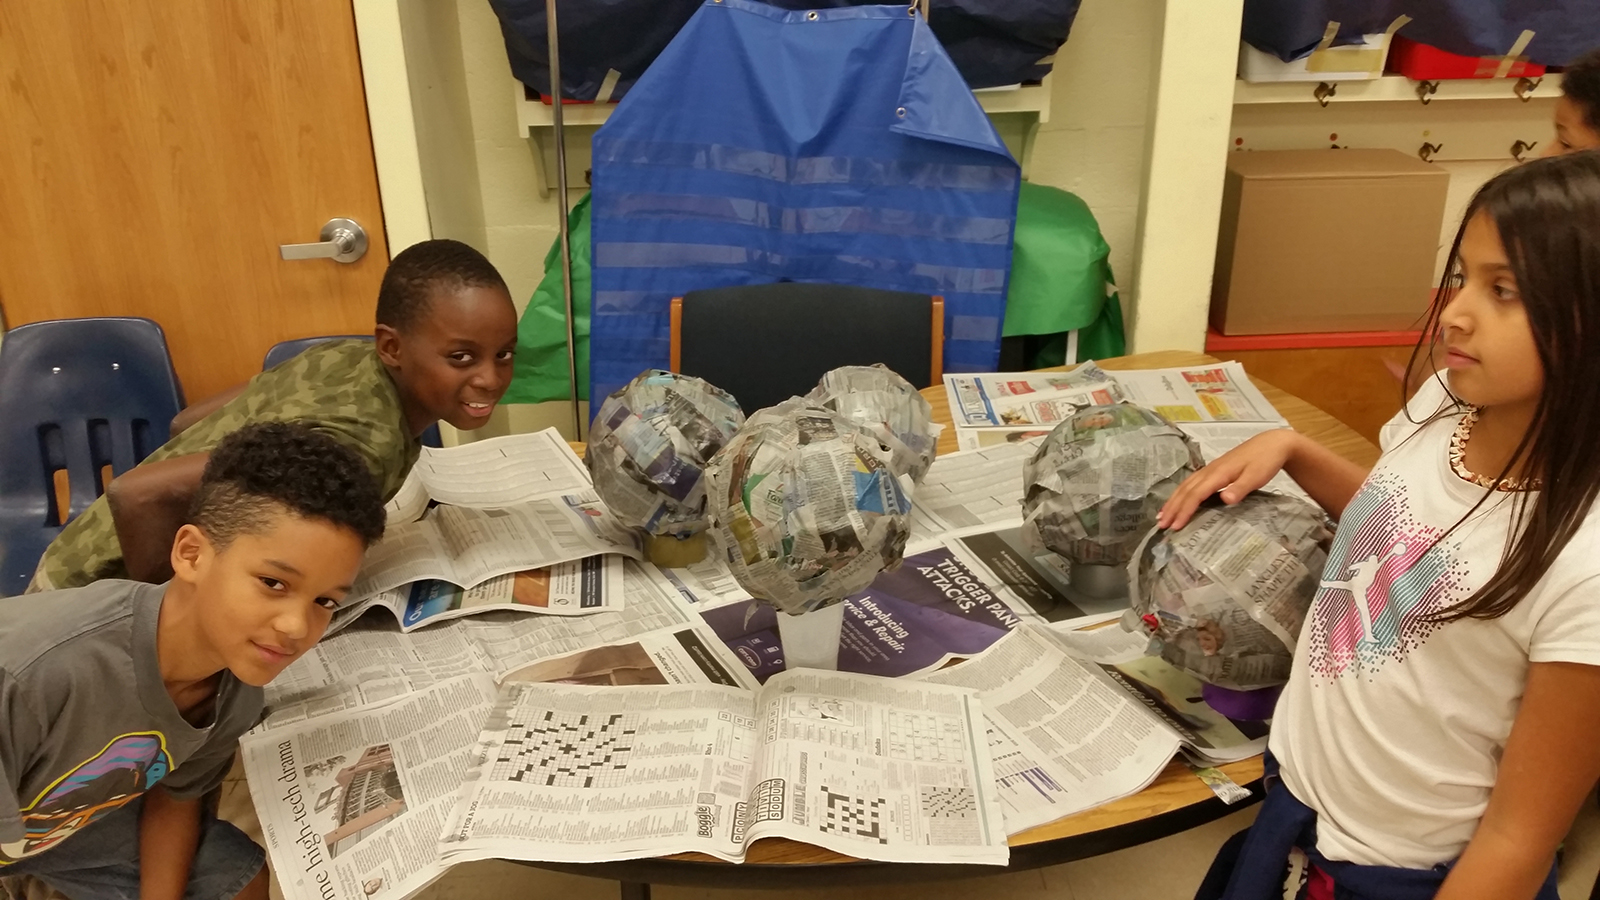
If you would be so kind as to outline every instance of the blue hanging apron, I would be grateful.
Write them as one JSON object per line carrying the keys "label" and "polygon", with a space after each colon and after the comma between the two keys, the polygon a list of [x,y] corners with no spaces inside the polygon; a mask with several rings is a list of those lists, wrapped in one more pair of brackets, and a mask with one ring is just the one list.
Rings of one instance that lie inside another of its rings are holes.
{"label": "blue hanging apron", "polygon": [[944,371],[992,371],[998,360],[1020,176],[1018,166],[925,22],[902,6],[869,6],[792,12],[748,0],[708,0],[638,81],[593,140],[591,398],[604,397],[644,369],[668,366],[670,299],[693,290],[781,281],[833,283],[943,295],[946,309]]}

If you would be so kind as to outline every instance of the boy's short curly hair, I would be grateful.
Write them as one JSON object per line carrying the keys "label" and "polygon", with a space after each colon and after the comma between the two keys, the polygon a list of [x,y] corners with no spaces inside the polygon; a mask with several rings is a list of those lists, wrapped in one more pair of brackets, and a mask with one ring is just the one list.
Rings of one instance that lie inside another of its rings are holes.
{"label": "boy's short curly hair", "polygon": [[437,289],[453,291],[468,287],[507,287],[503,277],[484,255],[467,244],[449,239],[434,239],[415,244],[394,257],[385,273],[380,287],[375,322],[403,331],[408,330],[426,315],[432,293]]}
{"label": "boy's short curly hair", "polygon": [[213,544],[222,550],[241,534],[257,534],[269,528],[272,519],[285,512],[303,518],[323,520],[352,531],[369,547],[383,535],[386,515],[380,486],[362,457],[330,437],[303,424],[282,422],[251,423],[226,436],[210,453],[188,520],[202,530]]}
{"label": "boy's short curly hair", "polygon": [[1565,67],[1562,76],[1562,93],[1578,105],[1583,115],[1586,125],[1600,132],[1600,47],[1586,53]]}

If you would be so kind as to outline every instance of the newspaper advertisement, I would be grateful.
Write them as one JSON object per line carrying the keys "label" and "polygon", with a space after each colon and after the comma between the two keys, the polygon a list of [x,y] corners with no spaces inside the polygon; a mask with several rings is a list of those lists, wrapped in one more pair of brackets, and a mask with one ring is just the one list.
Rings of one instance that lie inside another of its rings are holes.
{"label": "newspaper advertisement", "polygon": [[800,669],[776,676],[758,693],[715,687],[644,686],[626,692],[579,686],[508,683],[503,685],[472,756],[464,787],[445,827],[440,856],[448,862],[494,858],[576,862],[616,860],[698,850],[737,863],[750,843],[765,837],[787,837],[860,858],[888,861],[1006,864],[1008,853],[978,701],[971,690]]}
{"label": "newspaper advertisement", "polygon": [[461,507],[488,508],[512,505],[549,494],[585,492],[590,486],[589,475],[568,444],[553,427],[539,432],[487,439],[448,448],[424,448],[401,488],[385,507],[392,525],[419,519],[428,508],[430,500]]}
{"label": "newspaper advertisement", "polygon": [[547,658],[566,655],[591,647],[624,643],[650,632],[693,625],[695,621],[663,579],[648,567],[630,560],[625,563],[627,603],[617,612],[577,617],[531,616],[492,612],[406,633],[384,623],[384,618],[366,619],[322,641],[288,667],[266,689],[269,728],[397,697],[456,675],[487,672],[498,681],[512,671]]}
{"label": "newspaper advertisement", "polygon": [[[1130,568],[1133,608],[1153,632],[1152,650],[1178,667],[1220,687],[1246,690],[1282,684],[1288,679],[1296,641],[1326,562],[1331,533],[1321,508],[1295,498],[1255,492],[1234,506],[1204,505],[1187,525],[1176,532],[1155,532],[1144,540]],[[1354,585],[1363,565],[1374,569],[1384,563],[1376,559],[1355,565],[1350,576]],[[1362,603],[1364,633],[1373,634]]]}
{"label": "newspaper advertisement", "polygon": [[[1024,620],[948,549],[941,547],[906,557],[897,571],[881,573],[865,591],[845,599],[838,662],[839,670],[893,678],[942,666],[952,659],[973,656],[988,648]],[[702,617],[745,666],[763,683],[786,667],[778,627],[777,612],[764,604],[749,601],[700,610]]]}
{"label": "newspaper advertisement", "polygon": [[543,497],[511,506],[481,509],[443,505],[433,508],[423,519],[389,528],[381,540],[368,549],[356,584],[348,599],[358,601],[405,584],[428,579],[442,580],[465,587],[475,586],[493,577],[606,553],[618,553],[637,559],[643,557],[640,534],[623,526],[593,492]]}
{"label": "newspaper advertisement", "polygon": [[492,680],[482,673],[451,678],[383,706],[327,716],[292,728],[248,735],[241,740],[243,763],[273,869],[286,900],[401,900],[440,876],[445,868],[437,859],[436,840],[454,803],[473,746],[496,694]]}
{"label": "newspaper advertisement", "polygon": [[1018,628],[983,655],[924,677],[925,681],[977,689],[987,712],[989,726],[1005,737],[997,741],[1009,749],[1004,768],[996,766],[1008,832],[1014,833],[1139,792],[1156,778],[1179,749],[1179,737],[1090,666],[1071,657],[1045,629],[1032,625]]}
{"label": "newspaper advertisement", "polygon": [[944,380],[953,422],[960,428],[987,427],[1042,426],[1047,429],[1083,407],[1116,403],[1125,396],[1116,381],[1093,362],[1087,362],[1069,371],[968,374],[945,374]]}
{"label": "newspaper advertisement", "polygon": [[1071,562],[1064,557],[1051,551],[1031,549],[1023,540],[1021,528],[1012,528],[964,533],[950,541],[949,546],[959,559],[1009,606],[1025,618],[1039,622],[1062,623],[1070,627],[1079,627],[1119,617],[1128,609],[1127,596],[1098,597],[1076,590],[1070,583]]}
{"label": "newspaper advertisement", "polygon": [[459,617],[494,611],[508,611],[562,615],[579,615],[620,610],[624,604],[624,557],[607,554],[492,578],[470,589],[441,581],[427,580],[401,586],[338,609],[324,637],[332,637],[374,607],[386,608],[407,631]]}
{"label": "newspaper advertisement", "polygon": [[1267,422],[1282,426],[1288,424],[1249,379],[1243,366],[1235,361],[1212,365],[1172,369],[1120,370],[1115,373],[1115,380],[1130,401],[1155,411],[1175,424],[1207,422]]}

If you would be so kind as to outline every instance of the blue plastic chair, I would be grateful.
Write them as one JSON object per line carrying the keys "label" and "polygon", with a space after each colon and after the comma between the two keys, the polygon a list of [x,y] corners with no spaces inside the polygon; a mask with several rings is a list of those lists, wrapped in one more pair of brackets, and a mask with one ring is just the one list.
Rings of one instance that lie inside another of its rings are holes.
{"label": "blue plastic chair", "polygon": [[[8,330],[0,344],[0,527],[0,597],[23,592],[44,550],[65,525],[104,493],[103,468],[109,466],[114,477],[132,468],[168,440],[171,420],[185,403],[160,325],[145,318],[109,317],[42,321]],[[60,510],[54,483],[56,471],[66,471],[70,498],[67,509]]]}
{"label": "blue plastic chair", "polygon": [[[354,335],[335,335],[295,339],[279,342],[269,349],[264,359],[262,367],[264,371],[298,355],[311,347],[326,341],[348,339],[373,341],[373,335],[352,334]],[[423,446],[437,448],[442,447],[442,440],[437,425],[432,425],[419,438]]]}

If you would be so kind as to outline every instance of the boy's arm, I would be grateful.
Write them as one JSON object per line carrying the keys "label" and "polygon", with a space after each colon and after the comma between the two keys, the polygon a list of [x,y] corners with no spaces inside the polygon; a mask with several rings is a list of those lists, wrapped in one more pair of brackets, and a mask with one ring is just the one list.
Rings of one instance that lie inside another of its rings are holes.
{"label": "boy's arm", "polygon": [[1503,756],[1486,811],[1466,849],[1436,897],[1441,900],[1533,898],[1549,872],[1556,848],[1570,827],[1581,804],[1600,777],[1600,720],[1594,713],[1600,706],[1600,666],[1566,663],[1534,663],[1529,666],[1525,692]]}
{"label": "boy's arm", "polygon": [[201,799],[177,800],[158,784],[144,795],[140,826],[140,900],[182,900],[200,837]]}
{"label": "boy's arm", "polygon": [[115,478],[107,488],[106,497],[129,579],[159,584],[172,576],[170,558],[174,537],[184,524],[209,456],[208,451],[142,464]]}
{"label": "boy's arm", "polygon": [[174,437],[194,424],[219,409],[238,396],[247,388],[250,383],[246,382],[188,406],[181,410],[172,420],[170,426],[170,436]]}

